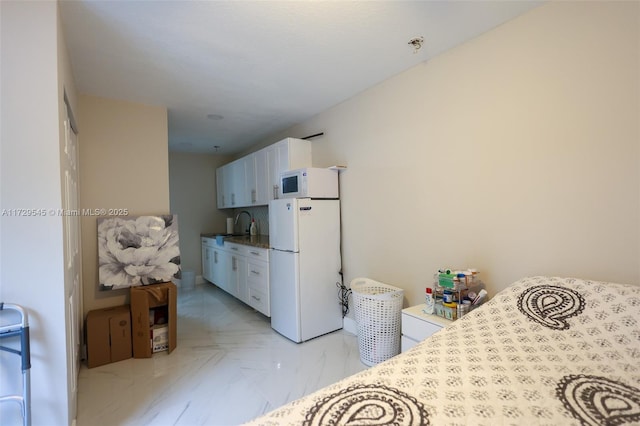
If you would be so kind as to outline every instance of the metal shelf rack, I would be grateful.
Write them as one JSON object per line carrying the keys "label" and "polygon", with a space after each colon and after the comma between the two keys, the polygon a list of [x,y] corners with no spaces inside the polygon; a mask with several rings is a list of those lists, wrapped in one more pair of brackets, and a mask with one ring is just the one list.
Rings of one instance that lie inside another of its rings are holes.
{"label": "metal shelf rack", "polygon": [[17,394],[1,396],[0,402],[11,401],[17,402],[21,408],[24,426],[31,426],[31,410],[30,367],[30,346],[28,318],[27,311],[19,305],[0,302],[0,311],[7,310],[17,311],[20,316],[20,321],[18,322],[0,326],[0,341],[12,337],[19,337],[20,343],[20,349],[0,345],[0,350],[12,353],[20,356],[23,381],[22,386],[22,395]]}

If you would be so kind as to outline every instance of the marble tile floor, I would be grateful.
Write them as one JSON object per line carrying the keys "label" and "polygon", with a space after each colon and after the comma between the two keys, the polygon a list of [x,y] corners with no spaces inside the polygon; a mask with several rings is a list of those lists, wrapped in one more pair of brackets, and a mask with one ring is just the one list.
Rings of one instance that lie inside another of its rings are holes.
{"label": "marble tile floor", "polygon": [[356,336],[342,330],[299,344],[294,343],[272,330],[268,318],[210,284],[206,284],[189,291],[178,291],[178,346],[170,355],[165,352],[159,353],[148,359],[131,359],[90,369],[83,365],[79,375],[77,426],[120,425],[238,425],[366,368],[360,361]]}

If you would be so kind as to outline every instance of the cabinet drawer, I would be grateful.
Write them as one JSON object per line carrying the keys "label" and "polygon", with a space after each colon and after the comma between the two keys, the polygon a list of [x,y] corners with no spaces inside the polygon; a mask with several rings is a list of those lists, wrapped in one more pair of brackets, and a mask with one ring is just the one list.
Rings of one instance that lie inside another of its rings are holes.
{"label": "cabinet drawer", "polygon": [[406,336],[416,341],[421,341],[443,328],[441,325],[436,324],[402,313],[402,335]]}
{"label": "cabinet drawer", "polygon": [[269,251],[268,249],[258,248],[252,246],[248,246],[247,245],[245,255],[250,259],[262,260],[263,261],[268,262],[269,258]]}
{"label": "cabinet drawer", "polygon": [[224,242],[226,243],[223,246],[225,250],[231,253],[237,254],[244,255],[245,247],[245,246],[240,244]]}
{"label": "cabinet drawer", "polygon": [[247,275],[247,279],[253,282],[265,282],[265,285],[268,278],[268,263],[264,262],[256,262],[251,259],[248,260]]}
{"label": "cabinet drawer", "polygon": [[269,302],[268,295],[257,289],[249,286],[248,291],[248,304],[255,309],[260,312],[269,317],[270,317],[269,306]]}
{"label": "cabinet drawer", "polygon": [[404,352],[412,348],[418,344],[420,342],[418,342],[403,335],[402,337],[401,335],[401,352]]}

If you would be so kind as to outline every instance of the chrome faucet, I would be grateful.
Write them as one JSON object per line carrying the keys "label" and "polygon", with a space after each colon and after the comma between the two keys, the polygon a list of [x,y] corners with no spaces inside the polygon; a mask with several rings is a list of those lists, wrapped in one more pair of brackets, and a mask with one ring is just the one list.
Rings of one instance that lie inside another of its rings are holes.
{"label": "chrome faucet", "polygon": [[246,233],[249,233],[249,229],[253,218],[249,212],[245,210],[244,210],[240,212],[239,212],[236,217],[235,219],[234,226],[237,225],[238,222],[240,217],[243,213],[248,215],[249,219],[249,223],[247,225]]}

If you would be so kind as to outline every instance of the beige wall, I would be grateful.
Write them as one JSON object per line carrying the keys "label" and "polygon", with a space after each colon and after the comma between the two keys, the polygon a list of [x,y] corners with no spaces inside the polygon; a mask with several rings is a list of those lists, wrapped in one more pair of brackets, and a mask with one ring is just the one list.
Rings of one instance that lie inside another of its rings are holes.
{"label": "beige wall", "polygon": [[224,156],[182,153],[169,153],[169,176],[171,212],[178,215],[180,239],[181,261],[182,269],[194,271],[198,275],[202,275],[200,233],[225,232],[227,212],[217,209],[215,169],[228,162],[229,158]]}
{"label": "beige wall", "polygon": [[[80,94],[78,117],[80,131],[79,135],[80,155],[80,209],[128,209],[129,216],[152,214],[166,214],[170,212],[169,194],[167,108],[106,99]],[[128,301],[128,290],[100,291],[98,286],[97,255],[97,226],[96,217],[83,215],[82,220],[83,281],[84,291],[84,311],[123,304]]]}
{"label": "beige wall", "polygon": [[323,131],[326,135],[313,141],[314,166],[347,165],[349,169],[341,174],[344,268],[346,283],[358,276],[366,276],[404,288],[408,304],[422,302],[425,287],[439,267],[477,267],[492,294],[525,275],[555,275],[633,283],[640,283],[640,226],[639,77],[640,37],[638,25],[639,2],[553,2],[542,6],[444,54],[403,73],[263,143],[273,142],[285,136],[299,137]]}

